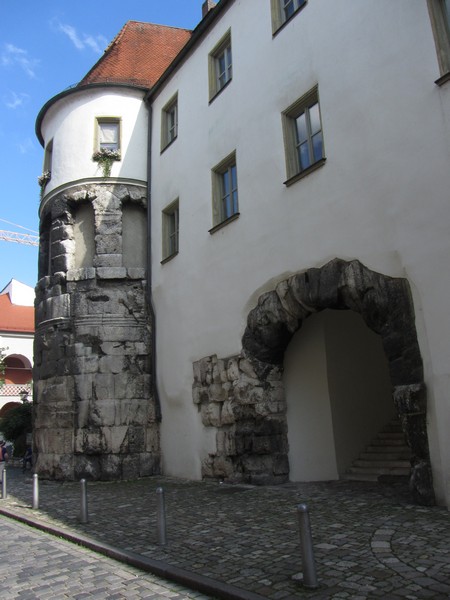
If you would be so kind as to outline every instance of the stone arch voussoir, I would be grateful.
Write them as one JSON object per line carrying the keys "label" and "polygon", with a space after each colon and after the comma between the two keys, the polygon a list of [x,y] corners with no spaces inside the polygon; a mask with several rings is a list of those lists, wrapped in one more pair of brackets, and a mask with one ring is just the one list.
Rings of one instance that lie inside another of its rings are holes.
{"label": "stone arch voussoir", "polygon": [[336,258],[320,268],[313,268],[295,275],[279,284],[276,289],[261,296],[256,307],[249,314],[247,327],[243,337],[243,350],[250,360],[255,359],[260,363],[282,364],[284,353],[292,336],[302,325],[303,320],[312,313],[327,309],[352,310],[360,314],[369,328],[380,335],[388,361],[394,401],[413,454],[411,476],[411,488],[417,501],[424,504],[434,503],[426,426],[426,392],[423,376],[423,365],[416,334],[414,310],[409,284],[406,279],[389,277],[370,270],[357,260],[349,262]]}
{"label": "stone arch voussoir", "polygon": [[[284,353],[294,333],[300,329],[304,320],[314,313],[325,309],[352,310],[360,314],[369,328],[380,335],[388,361],[393,391],[393,399],[413,454],[410,483],[413,496],[418,503],[428,505],[434,503],[426,424],[426,390],[423,378],[423,366],[416,333],[413,302],[407,279],[389,277],[371,270],[357,260],[347,261],[337,258],[318,268],[311,268],[279,283],[274,290],[262,294],[248,316],[247,325],[242,341],[243,349],[241,355],[228,360],[231,366],[223,368],[222,376],[210,385],[197,378],[194,382],[194,401],[201,405],[204,424],[217,427],[221,450],[220,457],[211,457],[205,471],[214,476],[214,459],[219,464],[225,477],[257,482],[275,481],[287,476],[287,435],[286,410],[281,378]],[[218,357],[208,357],[208,369]],[[205,363],[200,360],[196,367],[205,369]]]}

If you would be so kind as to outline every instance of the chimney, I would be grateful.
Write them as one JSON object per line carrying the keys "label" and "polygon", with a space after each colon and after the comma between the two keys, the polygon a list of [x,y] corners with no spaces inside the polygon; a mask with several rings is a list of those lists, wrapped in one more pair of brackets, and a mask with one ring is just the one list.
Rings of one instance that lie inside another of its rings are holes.
{"label": "chimney", "polygon": [[202,18],[203,18],[216,6],[216,2],[215,2],[212,0],[206,0],[203,2],[202,9]]}

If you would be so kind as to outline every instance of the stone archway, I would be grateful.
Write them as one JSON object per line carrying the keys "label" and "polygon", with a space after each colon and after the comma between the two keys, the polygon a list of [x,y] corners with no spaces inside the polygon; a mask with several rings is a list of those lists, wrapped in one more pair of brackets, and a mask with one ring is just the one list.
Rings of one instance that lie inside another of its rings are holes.
{"label": "stone archway", "polygon": [[313,313],[327,309],[352,310],[360,314],[369,328],[380,335],[389,366],[394,403],[413,454],[410,484],[415,500],[422,504],[433,504],[434,500],[426,425],[426,391],[423,378],[423,366],[416,334],[413,303],[407,279],[388,277],[369,269],[359,262],[334,259],[322,267],[309,269],[279,283],[274,290],[261,296],[256,307],[250,312],[242,342],[243,350],[239,356],[221,360],[216,357],[208,357],[194,365],[194,401],[200,405],[204,425],[217,427],[217,453],[204,462],[204,476],[218,476],[258,483],[280,482],[288,478],[285,406],[281,378],[285,350],[295,332],[300,329],[304,320]]}

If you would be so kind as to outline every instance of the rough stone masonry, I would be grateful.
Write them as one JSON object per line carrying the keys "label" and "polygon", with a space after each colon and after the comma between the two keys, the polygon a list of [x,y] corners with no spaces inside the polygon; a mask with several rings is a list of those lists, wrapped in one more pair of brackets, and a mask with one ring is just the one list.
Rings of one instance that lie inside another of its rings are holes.
{"label": "rough stone masonry", "polygon": [[40,270],[36,301],[34,442],[37,456],[36,470],[43,477],[66,480],[85,478],[102,480],[128,478],[160,473],[159,421],[152,389],[151,362],[151,325],[147,307],[146,289],[145,248],[127,252],[125,238],[134,239],[139,247],[139,231],[145,230],[146,195],[144,186],[102,184],[78,186],[55,196],[41,208],[41,226]]}

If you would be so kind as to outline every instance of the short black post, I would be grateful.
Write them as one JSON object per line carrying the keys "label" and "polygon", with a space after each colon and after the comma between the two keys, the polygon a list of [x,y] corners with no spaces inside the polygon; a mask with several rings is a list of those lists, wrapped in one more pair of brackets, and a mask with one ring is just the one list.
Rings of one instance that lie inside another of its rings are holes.
{"label": "short black post", "polygon": [[80,523],[88,523],[88,511],[87,490],[86,479],[81,479],[80,482]]}
{"label": "short black post", "polygon": [[311,530],[307,504],[299,504],[297,508],[299,524],[302,557],[303,577],[303,585],[308,588],[317,588],[318,586],[315,564]]}
{"label": "short black post", "polygon": [[158,544],[162,545],[166,545],[167,541],[166,532],[166,520],[165,505],[164,492],[163,488],[159,487],[156,491],[157,497],[157,540]]}

